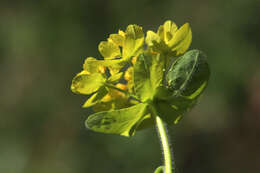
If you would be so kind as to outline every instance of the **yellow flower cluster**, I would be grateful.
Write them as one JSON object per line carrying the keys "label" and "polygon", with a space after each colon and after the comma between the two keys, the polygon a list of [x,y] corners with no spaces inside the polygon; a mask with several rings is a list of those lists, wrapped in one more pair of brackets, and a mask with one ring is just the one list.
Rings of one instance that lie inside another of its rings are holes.
{"label": "yellow flower cluster", "polygon": [[[106,41],[101,41],[97,48],[103,57],[102,61],[92,57],[87,57],[83,65],[83,70],[75,76],[72,82],[71,88],[73,92],[81,94],[93,94],[85,103],[82,107],[87,107],[94,106],[95,110],[99,111],[102,110],[116,109],[124,107],[127,107],[132,104],[129,100],[129,95],[134,94],[134,81],[133,76],[135,64],[139,55],[145,52],[149,51],[153,54],[161,53],[161,54],[177,56],[184,53],[188,48],[191,42],[192,36],[191,29],[187,23],[178,29],[175,23],[168,20],[158,28],[157,33],[149,30],[145,37],[141,27],[137,25],[129,25],[125,31],[119,30],[118,33],[110,34]],[[145,42],[147,45],[147,49],[144,49]]]}

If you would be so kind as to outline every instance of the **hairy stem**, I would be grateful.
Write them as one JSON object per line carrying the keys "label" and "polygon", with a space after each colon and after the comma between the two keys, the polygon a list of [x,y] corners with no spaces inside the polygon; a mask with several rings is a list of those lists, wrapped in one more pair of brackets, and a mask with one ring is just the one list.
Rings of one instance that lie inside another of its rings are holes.
{"label": "hairy stem", "polygon": [[159,117],[154,107],[152,105],[152,110],[155,115],[157,130],[161,141],[162,151],[163,149],[164,165],[164,173],[173,173],[174,169],[175,171],[175,166],[173,161],[174,159],[172,155],[170,146],[169,141],[167,134],[167,130],[165,125],[164,124],[163,120]]}
{"label": "hairy stem", "polygon": [[172,173],[173,168],[172,161],[171,151],[168,138],[167,136],[166,129],[162,120],[159,116],[156,116],[156,121],[157,129],[159,133],[161,141],[161,145],[162,145],[164,159],[165,169],[165,173]]}

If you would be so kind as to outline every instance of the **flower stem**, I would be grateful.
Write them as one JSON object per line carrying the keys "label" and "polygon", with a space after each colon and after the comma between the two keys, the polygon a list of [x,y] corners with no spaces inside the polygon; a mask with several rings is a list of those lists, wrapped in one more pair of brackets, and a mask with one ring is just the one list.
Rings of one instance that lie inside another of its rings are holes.
{"label": "flower stem", "polygon": [[157,130],[161,141],[162,151],[163,149],[164,165],[164,173],[173,173],[174,169],[175,171],[175,166],[173,161],[174,159],[172,155],[170,146],[168,137],[167,136],[167,131],[166,126],[165,126],[163,121],[158,115],[154,107],[152,106],[151,105],[152,110],[155,115]]}
{"label": "flower stem", "polygon": [[171,151],[168,138],[167,136],[166,129],[162,120],[159,116],[156,116],[156,122],[157,128],[161,141],[163,152],[165,168],[165,173],[172,173],[173,168],[172,161]]}

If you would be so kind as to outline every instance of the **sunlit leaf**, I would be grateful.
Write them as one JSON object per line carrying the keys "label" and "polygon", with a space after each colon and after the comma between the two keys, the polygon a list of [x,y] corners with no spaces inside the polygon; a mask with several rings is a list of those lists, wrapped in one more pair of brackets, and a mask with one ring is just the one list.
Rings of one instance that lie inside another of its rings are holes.
{"label": "sunlit leaf", "polygon": [[114,106],[112,101],[108,101],[110,102],[101,102],[94,105],[93,108],[94,112],[99,112],[106,111],[115,110]]}
{"label": "sunlit leaf", "polygon": [[91,129],[98,132],[108,133],[115,134],[119,134],[123,136],[132,136],[135,132],[135,127],[143,116],[145,115],[147,106],[146,104],[141,103],[134,106],[127,108],[111,111],[100,112],[90,115],[86,121],[86,126]]}
{"label": "sunlit leaf", "polygon": [[107,96],[107,95],[103,98],[104,100],[104,103],[102,99],[101,101],[101,102],[98,103],[93,106],[93,110],[96,112],[107,111],[116,110],[129,107],[135,105],[130,102],[129,101],[126,97],[124,98],[120,98],[114,99],[116,98],[110,98],[110,100],[105,100],[105,99]]}
{"label": "sunlit leaf", "polygon": [[72,82],[71,89],[74,93],[87,94],[92,94],[92,93],[97,91],[103,85],[106,80],[103,76],[102,74],[98,73],[88,74],[87,72],[83,71],[82,72],[78,74],[74,77]]}

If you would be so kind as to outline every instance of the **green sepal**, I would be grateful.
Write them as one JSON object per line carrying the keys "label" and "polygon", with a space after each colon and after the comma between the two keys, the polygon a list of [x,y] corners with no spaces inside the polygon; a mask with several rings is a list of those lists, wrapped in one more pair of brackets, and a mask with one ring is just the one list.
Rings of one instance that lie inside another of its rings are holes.
{"label": "green sepal", "polygon": [[134,77],[133,75],[134,83],[134,89],[136,94],[140,100],[144,102],[150,99],[153,99],[153,97],[157,88],[162,85],[163,78],[164,72],[164,59],[162,55],[158,54],[145,53],[140,55],[137,59],[136,63],[134,66]]}
{"label": "green sepal", "polygon": [[96,113],[89,116],[85,123],[87,128],[97,132],[100,132],[112,134],[117,134],[128,137],[133,136],[136,130],[137,126],[140,122],[139,122],[146,113],[147,105],[148,104],[141,103],[131,107],[117,110],[101,112]]}

